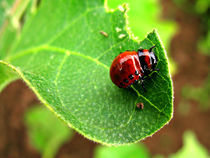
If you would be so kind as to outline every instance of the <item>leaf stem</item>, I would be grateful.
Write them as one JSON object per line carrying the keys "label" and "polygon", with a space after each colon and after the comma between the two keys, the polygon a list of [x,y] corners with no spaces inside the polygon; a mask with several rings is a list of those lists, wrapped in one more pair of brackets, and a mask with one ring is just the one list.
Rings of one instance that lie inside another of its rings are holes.
{"label": "leaf stem", "polygon": [[136,92],[138,96],[141,96],[137,89],[132,85],[131,84],[131,88]]}

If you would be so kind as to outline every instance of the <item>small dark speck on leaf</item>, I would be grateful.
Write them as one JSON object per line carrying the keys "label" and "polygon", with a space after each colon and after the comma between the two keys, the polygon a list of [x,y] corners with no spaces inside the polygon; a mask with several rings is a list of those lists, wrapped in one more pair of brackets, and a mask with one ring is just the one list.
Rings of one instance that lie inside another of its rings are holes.
{"label": "small dark speck on leaf", "polygon": [[137,108],[143,110],[144,106],[144,104],[140,102],[141,103],[137,103],[136,106]]}

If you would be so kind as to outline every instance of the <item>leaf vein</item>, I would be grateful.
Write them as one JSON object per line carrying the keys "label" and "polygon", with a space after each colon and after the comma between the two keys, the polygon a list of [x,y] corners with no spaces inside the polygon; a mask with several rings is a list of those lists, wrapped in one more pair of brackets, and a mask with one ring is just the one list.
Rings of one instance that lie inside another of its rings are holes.
{"label": "leaf vein", "polygon": [[84,17],[89,13],[95,10],[103,8],[101,5],[100,7],[96,7],[89,9],[89,8],[82,14],[76,18],[64,28],[58,33],[48,41],[47,40],[46,44],[51,44],[53,42],[62,35],[62,32],[63,34],[66,30],[70,29],[68,28],[70,27],[82,18]]}

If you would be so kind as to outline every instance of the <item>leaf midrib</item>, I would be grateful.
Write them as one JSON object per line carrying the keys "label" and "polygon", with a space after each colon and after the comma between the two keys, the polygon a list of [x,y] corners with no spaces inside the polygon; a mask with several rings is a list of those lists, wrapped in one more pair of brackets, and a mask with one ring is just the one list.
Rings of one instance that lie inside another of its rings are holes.
{"label": "leaf midrib", "polygon": [[[109,130],[118,129],[125,128],[127,125],[128,127],[128,125],[132,119],[132,117],[135,111],[135,109],[134,107],[132,114],[131,114],[129,119],[128,120],[123,126],[121,125],[117,126],[119,127],[109,128],[102,128],[97,126],[91,125],[92,127],[102,130]],[[0,60],[0,64],[1,63],[5,65],[6,65],[11,68],[15,71],[21,76],[22,76],[22,77],[30,86],[30,83],[24,76],[22,72],[16,69],[17,68],[12,65],[2,60]],[[33,87],[32,89],[35,89],[36,94],[39,94],[38,97],[39,95],[39,99],[40,97],[43,102],[44,100],[44,102],[51,110],[52,112],[52,108],[48,105],[51,105],[44,99],[43,99],[37,90]],[[82,120],[79,120],[72,114],[71,114],[74,118],[75,119],[81,124],[79,125],[85,124],[80,121]],[[63,120],[65,120],[69,125],[68,121],[59,114],[58,115],[56,111],[56,115],[59,117],[63,118]],[[161,113],[162,113],[166,116],[167,116],[166,114],[160,111],[159,110],[158,108],[154,108],[157,110]],[[144,97],[145,96],[139,95],[141,96],[150,103],[152,104],[150,105],[154,105],[149,101]],[[62,105],[63,103],[62,101],[59,96],[59,99],[61,103]],[[64,108],[68,108],[64,105],[63,106]],[[77,53],[73,55],[77,55],[80,53]],[[65,56],[69,56],[68,54]],[[70,126],[71,127],[72,127],[71,123]],[[72,112],[70,111],[69,111],[70,113]],[[75,128],[74,126],[73,128]]]}
{"label": "leaf midrib", "polygon": [[[56,113],[57,116],[62,118],[71,128],[72,126],[72,124],[71,124],[63,117],[54,110],[53,109],[50,105],[50,103],[44,99],[43,98],[40,94],[36,89],[35,87],[29,85],[31,85],[31,84],[24,76],[24,74],[14,66],[13,65],[2,60],[0,60],[0,64],[3,64],[9,67],[14,71],[16,71],[30,87],[31,87],[38,96],[41,101],[52,111]],[[101,130],[110,130],[123,128],[127,126],[132,119],[132,118],[134,111],[133,109],[132,115],[131,113],[129,120],[128,118],[128,120],[123,126],[121,125],[117,126],[119,127],[109,128],[103,128],[93,125],[90,126]],[[79,125],[88,125],[83,123],[82,124],[81,120],[77,119],[77,117],[72,114],[70,110],[69,113],[71,113],[71,116],[81,124]],[[64,108],[67,108],[63,103],[61,99],[60,98],[59,96],[59,100],[61,104]],[[38,76],[37,75],[30,72],[26,72],[29,73],[32,75]],[[75,128],[82,133],[84,132],[81,131],[77,128],[73,126],[73,128]]]}
{"label": "leaf midrib", "polygon": [[[45,44],[45,45],[40,46],[29,49],[25,50],[27,51],[22,51],[22,53],[18,53],[18,54],[13,56],[9,56],[6,60],[7,61],[11,61],[17,58],[24,56],[24,55],[36,52],[39,52],[41,50],[48,50],[55,51],[59,53],[63,53],[67,55],[74,55],[79,56],[83,58],[87,59],[94,62],[98,65],[102,66],[103,67],[107,70],[109,71],[109,66],[106,65],[98,60],[98,58],[95,59],[95,58],[76,52],[70,51],[69,50],[57,47]],[[169,117],[168,115],[163,112],[164,108],[161,110],[157,107],[149,100],[147,98],[140,94],[138,90],[136,90],[132,85],[132,88],[136,93],[138,97],[142,97],[144,99],[159,112],[162,113],[168,117]]]}
{"label": "leaf midrib", "polygon": [[[60,37],[62,34],[63,33],[70,27],[78,21],[83,17],[84,17],[89,13],[94,11],[95,10],[100,9],[104,9],[104,6],[97,6],[99,7],[89,8],[87,6],[87,9],[77,17],[76,17],[68,24],[59,32],[56,32],[58,33],[54,36],[53,36],[47,41],[45,43],[49,44],[53,43],[56,39]],[[20,41],[21,40],[16,40],[18,41],[15,43],[14,44],[11,50],[11,53],[14,52],[14,51],[18,45]],[[29,27],[30,25],[25,25],[28,27],[25,27],[23,33],[21,35],[20,39],[23,37],[21,36],[24,36],[28,29],[30,29],[30,27]],[[34,15],[32,19],[36,16],[37,15]]]}

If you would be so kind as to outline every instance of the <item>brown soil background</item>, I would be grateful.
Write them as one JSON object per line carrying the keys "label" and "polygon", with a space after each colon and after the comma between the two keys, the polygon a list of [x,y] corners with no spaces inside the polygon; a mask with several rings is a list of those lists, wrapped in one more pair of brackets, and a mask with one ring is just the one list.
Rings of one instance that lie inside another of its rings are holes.
{"label": "brown soil background", "polygon": [[[178,24],[180,29],[172,40],[170,50],[172,58],[174,59],[178,66],[178,72],[173,78],[175,96],[174,103],[174,116],[171,122],[158,132],[152,136],[142,141],[148,148],[151,155],[161,154],[166,156],[177,151],[182,145],[182,136],[185,130],[193,130],[195,133],[198,139],[208,150],[210,153],[210,110],[205,111],[201,111],[197,102],[193,101],[190,101],[190,112],[186,115],[181,115],[177,109],[182,98],[181,93],[181,88],[186,84],[190,84],[196,87],[202,86],[208,74],[208,70],[210,59],[200,53],[196,46],[198,38],[201,33],[200,19],[194,15],[188,13],[176,7],[170,0],[166,1],[163,1],[163,18],[174,18]],[[39,102],[37,98],[34,94],[22,81],[18,80],[7,86],[0,94],[0,158],[39,158],[40,154],[30,145],[26,127],[25,128],[23,117],[27,108]],[[92,158],[94,151],[94,149],[98,144],[88,140],[75,132],[75,136],[61,147],[56,157],[61,158]]]}

